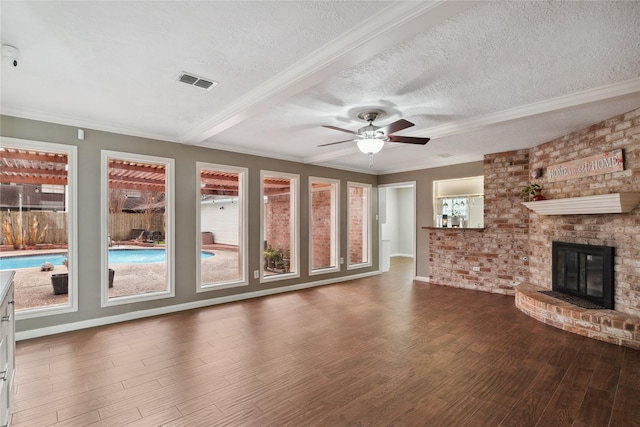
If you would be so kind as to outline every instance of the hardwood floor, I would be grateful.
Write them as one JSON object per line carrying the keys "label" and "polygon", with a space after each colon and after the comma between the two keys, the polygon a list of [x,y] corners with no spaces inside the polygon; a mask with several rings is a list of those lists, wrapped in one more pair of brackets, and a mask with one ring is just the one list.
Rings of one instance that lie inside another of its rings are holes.
{"label": "hardwood floor", "polygon": [[411,282],[411,260],[395,258],[389,274],[301,291],[19,342],[17,346],[17,389],[14,402],[13,426],[281,426],[397,425],[402,426],[640,426],[640,351],[619,347],[565,332],[543,324],[517,311],[512,297]]}

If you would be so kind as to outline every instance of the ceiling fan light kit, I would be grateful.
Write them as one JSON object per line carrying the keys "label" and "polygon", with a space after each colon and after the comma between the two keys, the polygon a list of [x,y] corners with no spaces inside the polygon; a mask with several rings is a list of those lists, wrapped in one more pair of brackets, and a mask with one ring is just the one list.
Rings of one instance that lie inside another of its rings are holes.
{"label": "ceiling fan light kit", "polygon": [[370,123],[366,126],[360,128],[357,132],[333,126],[322,126],[324,127],[356,135],[354,139],[319,145],[320,147],[338,144],[346,142],[355,142],[359,150],[363,153],[369,155],[369,166],[373,167],[373,155],[379,152],[383,147],[386,142],[392,142],[407,143],[424,145],[431,139],[425,138],[394,136],[390,135],[414,125],[414,123],[401,119],[384,127],[374,126],[372,122],[386,114],[380,110],[370,110],[359,113],[357,117]]}
{"label": "ceiling fan light kit", "polygon": [[385,140],[383,139],[357,139],[357,146],[362,153],[367,154],[375,154],[379,152],[383,147]]}

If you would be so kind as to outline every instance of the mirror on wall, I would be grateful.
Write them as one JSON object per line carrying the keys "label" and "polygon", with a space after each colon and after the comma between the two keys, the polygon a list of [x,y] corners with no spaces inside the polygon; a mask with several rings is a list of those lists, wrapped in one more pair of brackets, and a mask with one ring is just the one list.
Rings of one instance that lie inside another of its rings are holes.
{"label": "mirror on wall", "polygon": [[484,196],[483,191],[484,183],[484,179],[481,175],[480,177],[473,177],[438,181],[434,181],[434,227],[468,228],[484,228]]}

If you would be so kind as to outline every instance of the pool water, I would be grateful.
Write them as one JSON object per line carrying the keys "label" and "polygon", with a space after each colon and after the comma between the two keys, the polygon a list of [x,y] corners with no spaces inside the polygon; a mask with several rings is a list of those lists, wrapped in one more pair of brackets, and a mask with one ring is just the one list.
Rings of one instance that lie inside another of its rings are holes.
{"label": "pool water", "polygon": [[[138,264],[157,263],[165,261],[165,249],[111,249],[109,252],[109,264]],[[9,270],[25,268],[41,267],[45,262],[49,262],[56,266],[62,266],[64,258],[63,254],[43,254],[39,255],[27,255],[7,257],[0,258],[0,270]],[[201,254],[201,259],[209,258],[215,255],[212,253],[203,251]]]}

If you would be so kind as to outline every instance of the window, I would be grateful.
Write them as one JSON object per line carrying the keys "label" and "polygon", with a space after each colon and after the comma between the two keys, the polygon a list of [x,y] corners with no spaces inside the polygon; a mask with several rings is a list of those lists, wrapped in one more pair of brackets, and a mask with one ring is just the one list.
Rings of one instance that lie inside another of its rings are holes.
{"label": "window", "polygon": [[434,223],[436,227],[484,228],[484,198],[483,193],[484,181],[484,177],[474,177],[446,180],[434,181],[434,210],[435,214]]}
{"label": "window", "polygon": [[15,298],[16,318],[22,319],[77,311],[78,289],[77,273],[78,269],[76,188],[77,148],[74,146],[8,138],[1,138],[0,156],[2,160],[2,172],[0,180],[0,218],[2,225],[0,243],[9,249],[0,260],[0,270],[15,270]]}
{"label": "window", "polygon": [[246,255],[247,241],[246,222],[247,214],[246,191],[248,175],[248,169],[197,162],[197,171],[200,178],[197,190],[197,234],[196,238],[199,255],[197,263],[198,291],[243,285],[247,284],[246,273]]}
{"label": "window", "polygon": [[102,210],[103,214],[102,231],[103,266],[102,271],[102,306],[128,303],[174,296],[173,217],[173,159],[106,151],[102,151]]}
{"label": "window", "polygon": [[299,242],[298,219],[299,175],[262,171],[261,176],[262,185],[261,190],[261,234],[263,238],[263,244],[260,250],[264,260],[261,272],[261,281],[267,281],[284,278],[299,277],[298,246]]}
{"label": "window", "polygon": [[338,271],[340,267],[339,260],[339,247],[338,243],[339,229],[338,203],[339,197],[339,181],[327,179],[310,177],[309,184],[310,216],[309,220],[310,244],[310,274],[314,274]]}
{"label": "window", "polygon": [[371,234],[372,230],[371,221],[371,185],[348,182],[348,268],[357,268],[371,265]]}

